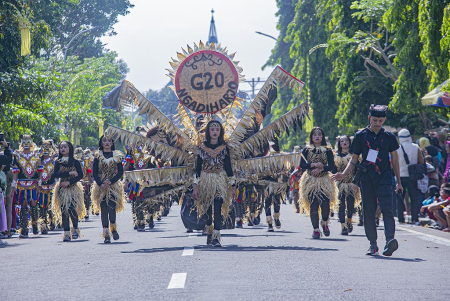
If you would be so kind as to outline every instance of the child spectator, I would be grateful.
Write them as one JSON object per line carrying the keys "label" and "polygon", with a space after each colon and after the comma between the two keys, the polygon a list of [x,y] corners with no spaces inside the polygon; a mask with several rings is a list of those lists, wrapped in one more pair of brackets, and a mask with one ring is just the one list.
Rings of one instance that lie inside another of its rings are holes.
{"label": "child spectator", "polygon": [[438,222],[441,225],[437,228],[441,230],[448,227],[446,216],[443,212],[443,209],[450,204],[450,183],[445,183],[441,185],[440,194],[440,198],[436,201],[429,205],[423,206],[420,210],[421,213],[426,212],[431,219]]}

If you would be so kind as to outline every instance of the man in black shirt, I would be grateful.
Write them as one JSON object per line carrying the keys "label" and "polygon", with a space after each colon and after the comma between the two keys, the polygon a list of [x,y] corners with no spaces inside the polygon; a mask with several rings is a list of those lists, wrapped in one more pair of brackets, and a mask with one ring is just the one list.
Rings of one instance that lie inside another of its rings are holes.
{"label": "man in black shirt", "polygon": [[[363,155],[361,165],[365,168],[365,172],[361,173],[360,184],[362,196],[365,232],[367,237],[370,242],[370,247],[366,255],[378,255],[377,237],[375,215],[378,201],[382,212],[385,230],[386,244],[382,255],[389,256],[398,249],[398,243],[395,237],[395,222],[392,209],[391,163],[394,170],[397,181],[396,193],[403,190],[400,179],[399,164],[397,152],[399,145],[394,135],[382,127],[386,119],[387,106],[371,105],[370,109],[369,118],[370,125],[364,129],[356,133],[351,150],[353,154],[352,159],[347,166],[344,172],[335,174],[332,178],[338,181],[344,178],[347,174],[351,173],[358,162],[359,155]],[[389,160],[389,154],[391,158],[391,162]]]}

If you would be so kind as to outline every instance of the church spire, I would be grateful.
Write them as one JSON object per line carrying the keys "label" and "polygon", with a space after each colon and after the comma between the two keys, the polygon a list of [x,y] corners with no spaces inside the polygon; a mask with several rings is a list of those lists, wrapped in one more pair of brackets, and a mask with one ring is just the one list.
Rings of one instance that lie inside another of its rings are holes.
{"label": "church spire", "polygon": [[216,30],[215,23],[213,15],[214,14],[214,10],[212,9],[211,11],[212,15],[210,27],[208,41],[210,43],[214,42],[216,45],[218,42],[217,32]]}

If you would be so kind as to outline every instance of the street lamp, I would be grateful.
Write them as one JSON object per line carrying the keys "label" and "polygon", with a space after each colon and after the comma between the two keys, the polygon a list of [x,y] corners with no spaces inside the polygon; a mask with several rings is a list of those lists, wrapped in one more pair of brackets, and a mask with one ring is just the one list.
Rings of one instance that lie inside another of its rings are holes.
{"label": "street lamp", "polygon": [[72,38],[66,46],[64,46],[64,63],[63,72],[65,72],[66,59],[68,48],[69,50],[70,45],[74,39],[75,39],[79,36],[84,33],[92,30],[97,28],[99,27],[95,26],[89,29],[86,29],[81,31]]}
{"label": "street lamp", "polygon": [[277,38],[274,37],[270,35],[257,31],[255,31],[256,33],[273,39],[276,41],[277,41]]}

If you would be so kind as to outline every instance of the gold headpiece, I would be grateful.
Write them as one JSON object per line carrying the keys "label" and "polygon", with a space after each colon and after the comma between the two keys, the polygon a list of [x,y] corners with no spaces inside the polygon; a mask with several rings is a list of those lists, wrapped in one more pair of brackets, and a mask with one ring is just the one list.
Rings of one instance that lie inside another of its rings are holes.
{"label": "gold headpiece", "polygon": [[221,126],[220,122],[216,121],[214,121],[210,123],[210,128],[216,127],[220,128]]}

